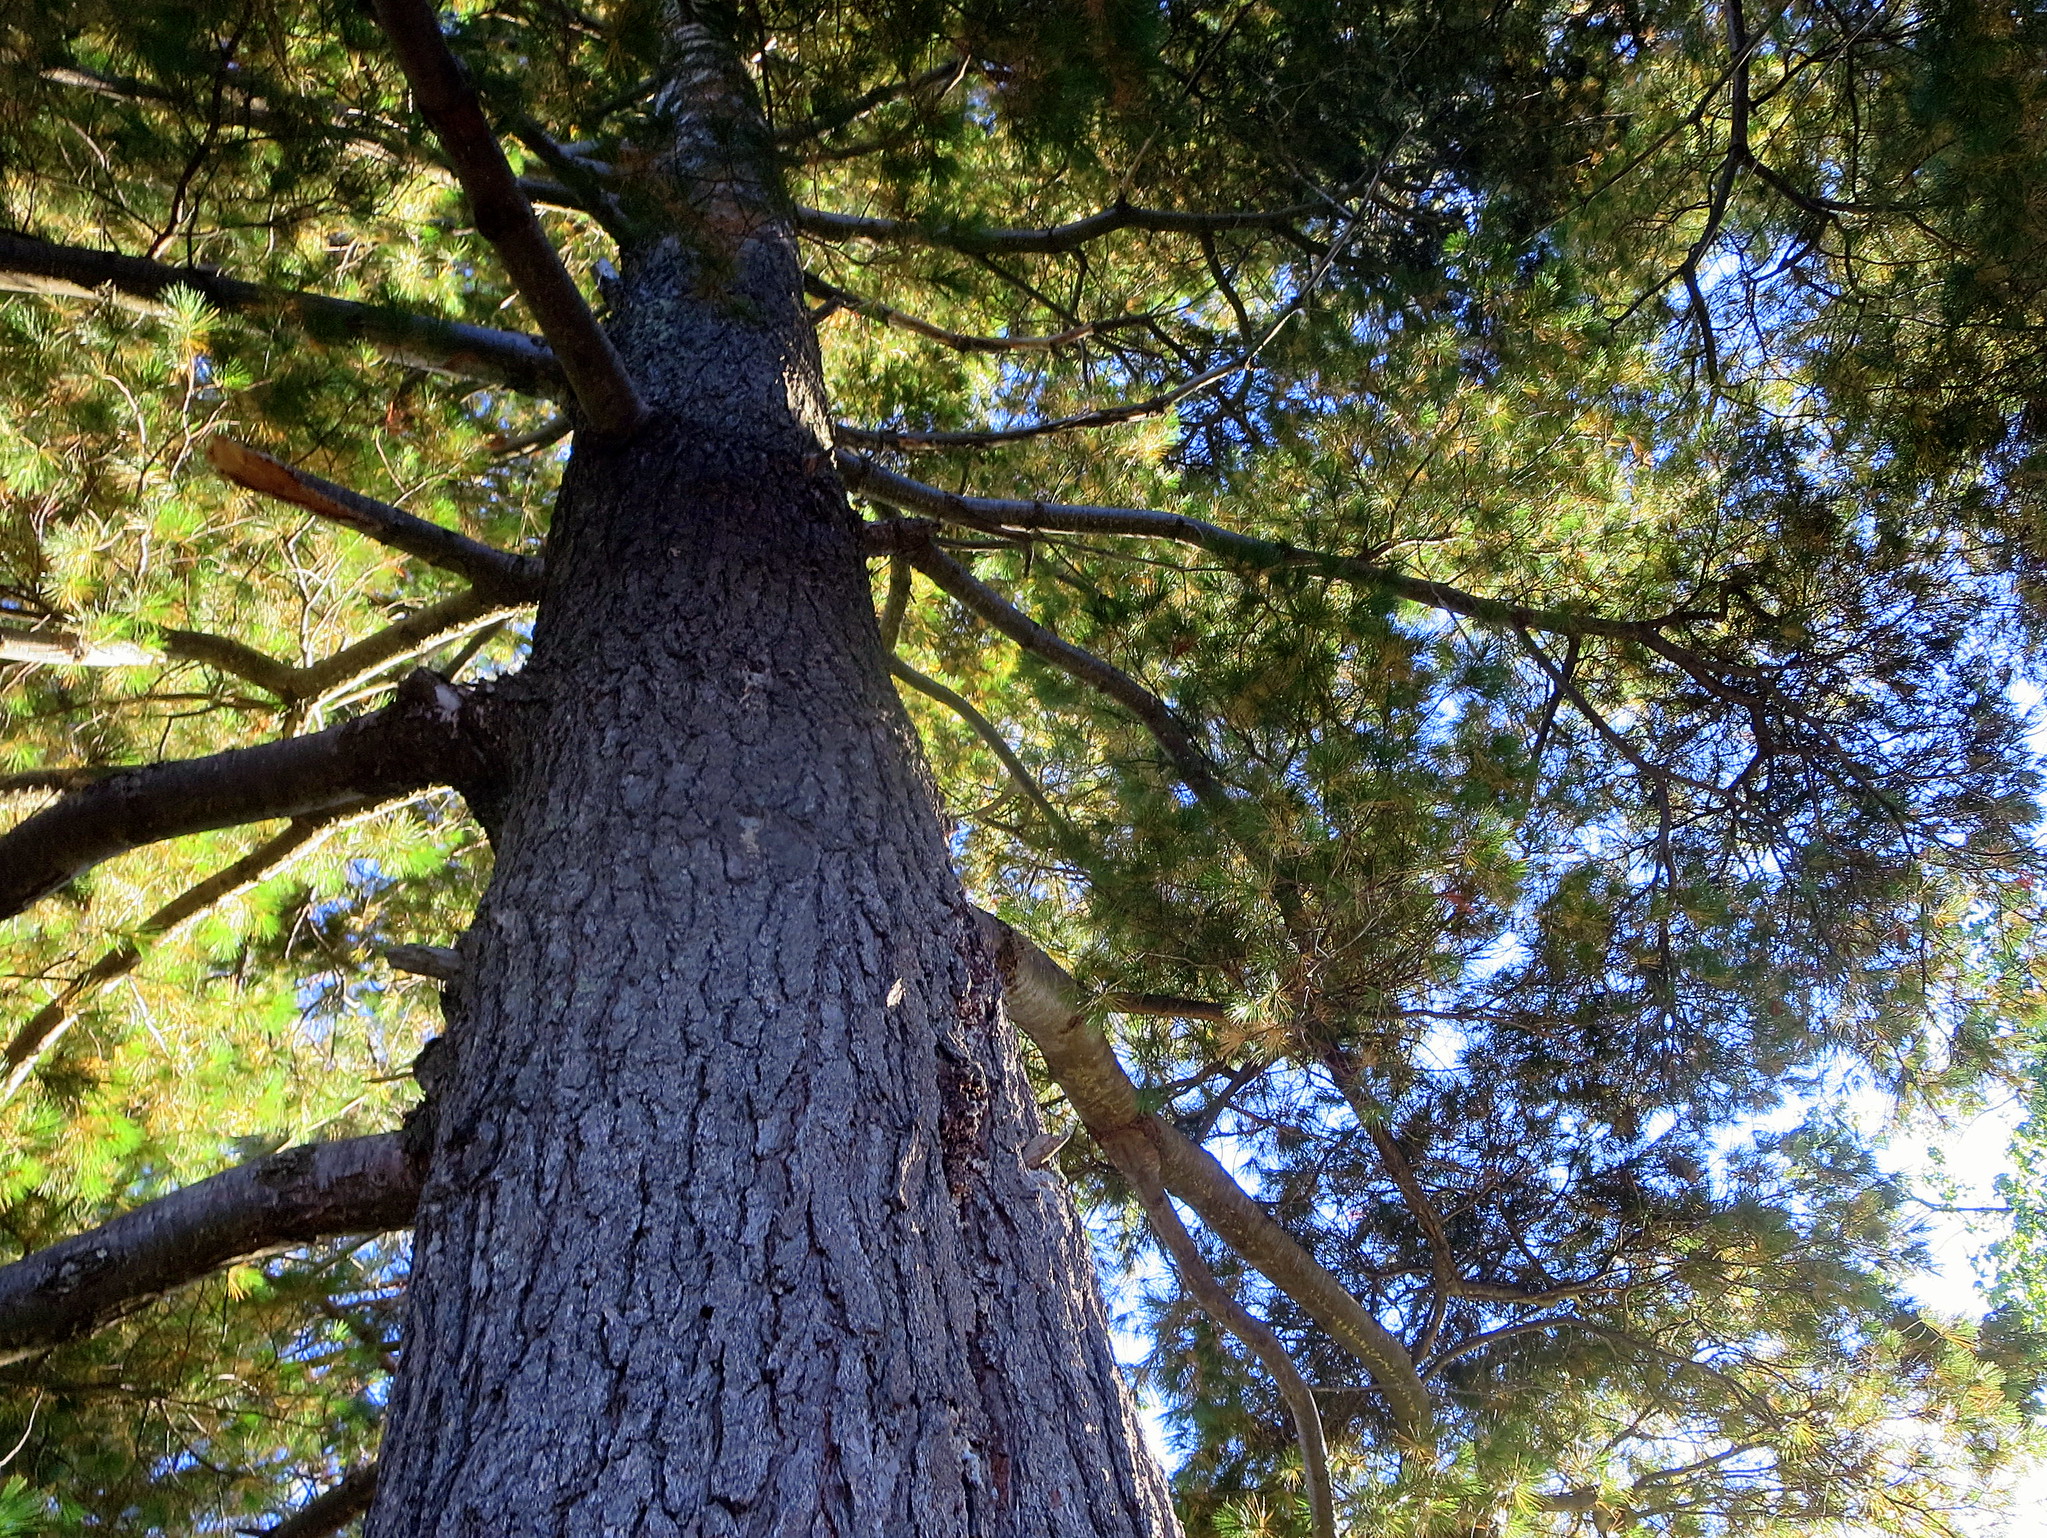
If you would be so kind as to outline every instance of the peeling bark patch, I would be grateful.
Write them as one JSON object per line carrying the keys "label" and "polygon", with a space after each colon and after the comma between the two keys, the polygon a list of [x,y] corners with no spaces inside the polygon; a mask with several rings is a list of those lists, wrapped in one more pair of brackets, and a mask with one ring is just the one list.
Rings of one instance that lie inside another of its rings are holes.
{"label": "peeling bark patch", "polygon": [[942,1164],[949,1192],[956,1203],[963,1201],[985,1175],[988,1167],[987,1126],[991,1088],[987,1076],[977,1063],[943,1040],[937,1044],[938,1078],[941,1106],[939,1137]]}

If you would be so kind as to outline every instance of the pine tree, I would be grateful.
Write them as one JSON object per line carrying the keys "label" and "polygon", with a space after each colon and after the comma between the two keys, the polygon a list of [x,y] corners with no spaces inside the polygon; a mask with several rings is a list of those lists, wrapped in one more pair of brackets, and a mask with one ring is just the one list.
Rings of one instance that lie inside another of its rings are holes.
{"label": "pine tree", "polygon": [[[1815,1090],[1844,1077],[1937,1111],[2006,1071],[2034,1013],[2032,770],[2009,686],[2038,626],[2038,26],[1989,8],[1225,5],[702,6],[98,1],[5,10],[1,640],[15,824],[0,840],[10,970],[0,1350],[22,1484],[0,1492],[0,1519],[185,1532],[297,1507],[280,1532],[442,1532],[1397,1533],[1938,1531],[2025,1446],[2028,1341],[1924,1315],[1901,1292],[1913,1204]],[[1138,1371],[1180,1439],[1172,1490],[1144,1449],[1097,1288],[1089,1239],[1151,1349]]]}

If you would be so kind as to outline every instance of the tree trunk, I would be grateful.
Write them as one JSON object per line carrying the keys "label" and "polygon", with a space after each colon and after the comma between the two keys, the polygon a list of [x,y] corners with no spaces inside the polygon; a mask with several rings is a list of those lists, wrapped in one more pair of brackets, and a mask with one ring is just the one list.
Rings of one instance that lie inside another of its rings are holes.
{"label": "tree trunk", "polygon": [[1114,1361],[1084,1239],[1062,1186],[1018,1157],[1039,1126],[988,954],[951,869],[917,746],[887,677],[852,512],[830,466],[828,417],[792,241],[765,181],[733,172],[733,147],[758,120],[730,71],[685,27],[672,98],[678,146],[666,171],[693,226],[630,254],[612,330],[657,420],[625,446],[579,444],[555,518],[542,606],[493,824],[497,874],[463,950],[434,1155],[416,1232],[407,1345],[388,1420],[372,1535],[897,1534],[1161,1535],[1174,1523]]}

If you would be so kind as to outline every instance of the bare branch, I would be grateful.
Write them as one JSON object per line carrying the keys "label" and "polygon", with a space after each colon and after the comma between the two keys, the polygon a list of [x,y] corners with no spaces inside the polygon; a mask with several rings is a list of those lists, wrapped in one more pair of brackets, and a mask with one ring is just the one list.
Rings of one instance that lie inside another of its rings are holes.
{"label": "bare branch", "polygon": [[1447,1231],[1397,1141],[1382,1121],[1366,1121],[1366,1130],[1401,1196],[1422,1231],[1429,1250],[1436,1294],[1428,1319],[1412,1348],[1416,1358],[1425,1358],[1434,1349],[1450,1297],[1455,1295],[1461,1279]]}
{"label": "bare branch", "polygon": [[835,444],[914,453],[995,446],[1069,432],[1119,425],[1162,413],[1221,380],[1252,367],[1252,356],[1234,358],[1199,373],[1162,394],[1134,402],[1020,425],[1012,428],[930,432],[887,428],[865,428],[835,422],[833,430]]}
{"label": "bare branch", "polygon": [[[1161,1186],[1155,1161],[1131,1182],[1155,1232],[1173,1258],[1183,1284],[1214,1323],[1233,1334],[1249,1348],[1273,1378],[1292,1416],[1300,1449],[1313,1533],[1319,1538],[1335,1538],[1334,1504],[1322,1424],[1312,1389],[1301,1376],[1278,1336],[1240,1303],[1206,1263]],[[1143,1166],[1141,1154],[1131,1162]]]}
{"label": "bare branch", "polygon": [[367,1512],[373,1502],[378,1482],[378,1464],[371,1463],[350,1471],[335,1485],[265,1531],[261,1538],[327,1538]]}
{"label": "bare branch", "polygon": [[315,663],[291,670],[283,697],[288,703],[313,703],[374,673],[413,660],[457,638],[499,623],[522,612],[527,605],[505,603],[490,595],[471,589],[427,606]]}
{"label": "bare branch", "polygon": [[1215,1158],[1160,1118],[1142,1111],[1136,1092],[1074,980],[1041,949],[997,918],[982,914],[1001,972],[1008,1018],[1036,1045],[1079,1117],[1120,1170],[1155,1168],[1164,1188],[1196,1212],[1206,1226],[1303,1309],[1368,1368],[1386,1398],[1402,1434],[1420,1444],[1427,1441],[1434,1416],[1428,1393],[1403,1345],[1240,1186]]}
{"label": "bare branch", "polygon": [[1219,1023],[1229,1023],[1233,1018],[1230,1007],[1220,1002],[1169,995],[1126,993],[1108,995],[1104,1005],[1111,1010],[1127,1014]]}
{"label": "bare branch", "polygon": [[208,268],[178,267],[116,253],[54,244],[0,231],[0,291],[95,299],[105,290],[151,307],[175,287],[190,289],[224,312],[276,316],[296,322],[316,344],[342,346],[368,343],[396,362],[535,395],[557,397],[566,385],[552,352],[538,338],[379,306],[266,287],[226,277]]}
{"label": "bare branch", "polygon": [[425,786],[470,781],[482,773],[487,761],[474,714],[481,690],[457,688],[421,670],[405,682],[392,706],[327,730],[195,759],[131,769],[73,792],[0,835],[0,918],[10,917],[103,861],[150,842],[250,822],[328,814]]}
{"label": "bare branch", "polygon": [[1128,228],[1155,233],[1194,234],[1250,229],[1284,230],[1304,219],[1326,215],[1331,211],[1327,203],[1304,203],[1266,211],[1188,212],[1143,208],[1120,201],[1096,213],[1059,225],[1037,228],[987,228],[958,222],[921,222],[846,214],[801,207],[795,210],[795,224],[804,234],[833,243],[857,240],[874,243],[939,247],[970,253],[1069,253],[1105,236]]}
{"label": "bare branch", "polygon": [[795,124],[774,130],[775,143],[785,145],[794,144],[829,133],[847,125],[874,108],[901,97],[913,95],[943,83],[948,90],[971,69],[971,59],[952,58],[906,81],[875,87],[832,109]]}
{"label": "bare branch", "polygon": [[404,944],[389,946],[384,953],[386,961],[395,970],[444,982],[454,982],[462,973],[462,956],[455,948],[418,944]]}
{"label": "bare branch", "polygon": [[1594,635],[1642,642],[1669,627],[1711,616],[1687,612],[1649,620],[1625,620],[1539,608],[1486,597],[1362,561],[1241,534],[1201,520],[1170,512],[959,495],[890,471],[866,455],[840,451],[835,461],[848,490],[878,502],[991,533],[1048,533],[1155,538],[1198,547],[1248,573],[1299,570],[1389,593],[1408,601],[1491,625],[1578,636]]}
{"label": "bare branch", "polygon": [[216,435],[206,441],[206,458],[218,472],[238,486],[291,503],[466,579],[480,592],[504,604],[530,603],[538,599],[542,570],[540,560],[505,552],[390,505],[293,468],[234,439]]}
{"label": "bare branch", "polygon": [[1002,353],[1016,351],[1053,351],[1111,331],[1147,326],[1151,317],[1130,315],[1083,323],[1058,333],[1044,336],[984,336],[955,332],[872,299],[867,299],[806,272],[805,288],[812,296],[869,319],[917,334],[959,351],[974,353]]}
{"label": "bare branch", "polygon": [[77,1338],[154,1298],[231,1263],[275,1248],[345,1234],[386,1231],[410,1225],[419,1195],[421,1172],[409,1155],[401,1132],[297,1147],[210,1177],[0,1269],[0,1361],[13,1361]]}
{"label": "bare branch", "polygon": [[1222,812],[1229,805],[1204,755],[1179,719],[1160,698],[1121,670],[1063,639],[1022,612],[927,540],[910,552],[910,560],[938,586],[1022,646],[1124,706],[1147,727],[1166,752],[1183,782],[1205,803]]}
{"label": "bare branch", "polygon": [[122,641],[95,643],[75,633],[55,629],[0,626],[0,662],[95,667],[122,667],[142,665],[161,660],[157,654],[133,643]]}
{"label": "bare branch", "polygon": [[441,141],[469,201],[477,230],[492,242],[547,339],[594,433],[623,441],[650,415],[623,363],[538,223],[460,66],[445,41],[431,0],[373,0],[373,8],[412,87],[416,105]]}
{"label": "bare branch", "polygon": [[[420,609],[320,661],[302,666],[288,665],[231,638],[183,630],[162,630],[160,653],[134,646],[118,657],[108,655],[112,648],[94,648],[81,660],[76,654],[55,650],[52,658],[73,665],[100,666],[154,665],[167,661],[196,663],[254,684],[287,704],[313,703],[371,674],[410,660],[459,636],[497,624],[523,610],[529,602],[505,603],[493,596],[470,589]],[[68,632],[40,632],[43,637],[57,641],[70,640]],[[47,788],[37,784],[24,784],[23,789]]]}
{"label": "bare branch", "polygon": [[1069,839],[1074,835],[1071,826],[1047,798],[1035,778],[989,719],[969,701],[955,691],[892,655],[890,659],[891,674],[914,689],[945,706],[965,721],[998,758],[1020,790],[1035,804],[1057,833]]}

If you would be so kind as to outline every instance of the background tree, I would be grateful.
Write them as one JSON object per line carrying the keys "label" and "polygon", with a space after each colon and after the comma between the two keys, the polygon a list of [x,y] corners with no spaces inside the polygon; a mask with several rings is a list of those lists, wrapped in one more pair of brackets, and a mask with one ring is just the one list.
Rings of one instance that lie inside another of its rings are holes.
{"label": "background tree", "polygon": [[[422,11],[206,3],[7,11],[5,312],[8,749],[26,816],[0,844],[12,973],[7,1221],[25,1254],[184,1185],[176,1201],[2,1274],[18,1466],[67,1525],[232,1526],[328,1489],[313,1524],[360,1513],[413,1273],[400,1227],[437,1136],[442,1235],[487,1232],[477,1204],[599,1129],[621,1204],[698,1166],[676,1123],[642,1125],[574,1073],[425,1058],[419,1081],[459,1110],[396,1128],[442,977],[461,1039],[594,1041],[608,993],[734,972],[687,946],[677,822],[731,802],[721,859],[804,858],[730,784],[807,785],[824,720],[894,764],[884,655],[928,753],[958,869],[992,926],[953,915],[907,768],[820,803],[905,863],[858,933],[920,934],[904,1051],[949,1066],[865,1101],[852,1125],[931,1124],[927,1198],[1017,1231],[1017,1256],[1056,1249],[1063,1175],[1110,1258],[1147,1256],[1145,1378],[1179,1439],[1178,1509],[1193,1530],[1940,1530],[2019,1446],[2025,1341],[1923,1316],[1898,1289],[1913,1213],[1855,1128],[1798,1112],[1844,1078],[1938,1107],[2002,1072],[2033,1011],[2030,771],[2008,689],[2036,622],[2038,23],[1991,7],[1090,7],[474,8],[441,20],[521,178],[510,182]],[[467,1325],[514,1356],[540,1336],[460,1292],[469,1257],[427,1261],[405,1392],[449,1410],[450,1442],[405,1430],[381,1531],[426,1521],[413,1498],[469,1425],[449,1358]],[[965,1458],[906,1500],[923,1530],[1001,1531],[1033,1460],[970,1430]],[[1000,981],[1053,1133],[961,1115],[1008,1064],[944,1024]],[[597,1521],[546,1449],[590,1424],[522,1398],[519,1520],[556,1532]],[[715,1339],[726,1298],[696,1280],[662,1321],[562,1308],[607,1354]],[[699,1190],[780,1210],[806,1149],[766,1137]],[[791,998],[861,998],[844,935],[767,967]],[[658,1508],[629,1461],[659,1441],[618,1407],[599,1497]],[[789,1509],[730,1489],[669,1514],[750,1531]],[[804,447],[803,335],[815,327],[836,428]],[[880,644],[841,605],[855,539],[871,553]],[[1074,1409],[1038,1431],[1115,1462],[1115,1428]],[[1089,1522],[1156,1523],[1134,1461]],[[858,1510],[859,1479],[794,1462],[773,1475]],[[1101,1339],[1037,1336],[1108,1394]],[[677,1491],[723,1466],[713,1441],[662,1464]],[[687,1043],[691,1010],[666,998],[625,1013]],[[739,881],[697,912],[710,933],[748,922]],[[798,232],[808,321],[771,251]],[[532,1232],[504,1297],[556,1264]],[[607,310],[622,369],[574,289]],[[840,523],[832,471],[870,516]]]}

